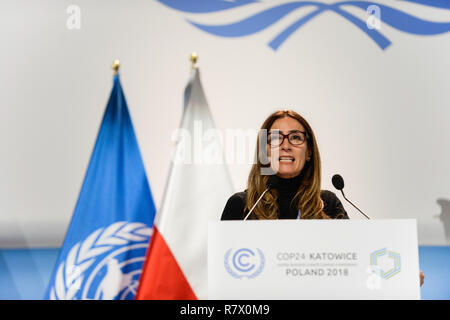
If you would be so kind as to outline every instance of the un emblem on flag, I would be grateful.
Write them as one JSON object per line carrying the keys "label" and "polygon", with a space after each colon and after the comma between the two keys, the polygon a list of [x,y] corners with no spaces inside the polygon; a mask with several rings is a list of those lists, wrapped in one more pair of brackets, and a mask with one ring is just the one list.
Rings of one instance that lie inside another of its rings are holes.
{"label": "un emblem on flag", "polygon": [[76,300],[80,299],[87,300],[93,299],[98,300],[133,299],[136,293],[141,272],[152,229],[142,223],[130,223],[121,221],[95,231],[72,247],[67,255],[66,259],[62,261],[58,267],[55,279],[55,283],[50,292],[50,299]]}

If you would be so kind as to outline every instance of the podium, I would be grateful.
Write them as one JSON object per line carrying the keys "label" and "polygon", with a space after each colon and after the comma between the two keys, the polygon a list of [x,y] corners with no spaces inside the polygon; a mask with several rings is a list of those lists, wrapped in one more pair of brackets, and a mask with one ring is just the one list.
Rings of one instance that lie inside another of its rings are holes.
{"label": "podium", "polygon": [[410,219],[397,220],[270,220],[232,221],[210,222],[208,228],[208,299],[257,300],[296,300],[317,299],[321,300],[350,299],[420,299],[420,287],[418,253],[417,226],[416,220]]}

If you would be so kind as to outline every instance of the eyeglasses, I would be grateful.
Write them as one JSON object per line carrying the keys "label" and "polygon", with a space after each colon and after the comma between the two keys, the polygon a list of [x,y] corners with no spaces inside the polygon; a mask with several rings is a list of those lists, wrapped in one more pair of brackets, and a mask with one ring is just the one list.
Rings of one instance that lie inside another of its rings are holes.
{"label": "eyeglasses", "polygon": [[295,146],[297,146],[301,145],[305,142],[308,137],[307,133],[297,130],[298,131],[293,131],[287,134],[282,134],[281,132],[277,131],[273,131],[268,134],[267,139],[268,143],[272,147],[277,147],[281,146],[284,141],[285,138],[288,138],[289,143]]}

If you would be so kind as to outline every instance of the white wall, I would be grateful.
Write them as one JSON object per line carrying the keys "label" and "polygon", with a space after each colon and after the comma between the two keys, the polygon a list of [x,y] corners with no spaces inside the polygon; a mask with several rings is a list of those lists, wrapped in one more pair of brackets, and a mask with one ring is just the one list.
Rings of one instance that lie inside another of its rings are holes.
{"label": "white wall", "polygon": [[[323,188],[333,190],[330,180],[333,173],[342,173],[346,182],[346,194],[368,214],[374,218],[416,218],[419,222],[419,240],[421,244],[446,244],[444,226],[438,217],[442,210],[436,199],[450,199],[450,58],[450,33],[432,36],[410,35],[382,23],[381,32],[393,42],[386,50],[381,50],[367,35],[333,12],[323,13],[298,30],[276,52],[266,45],[275,35],[310,9],[298,10],[260,33],[240,38],[222,38],[208,34],[189,24],[187,18],[202,23],[219,24],[239,20],[282,1],[269,0],[224,12],[209,14],[186,14],[150,0],[118,1],[97,0],[55,1],[1,1],[0,100],[0,247],[60,246],[74,208],[112,84],[111,62],[116,58],[121,60],[121,79],[134,124],[155,202],[159,208],[169,168],[173,143],[170,136],[181,120],[183,92],[190,68],[188,57],[193,50],[200,54],[199,64],[205,91],[218,128],[224,131],[228,129],[257,129],[271,112],[288,105],[307,118],[317,134],[323,162]],[[450,11],[399,2],[379,1],[428,20],[450,22]],[[244,189],[251,163],[229,165],[236,192]],[[69,15],[66,10],[73,3],[81,9],[81,29],[69,30],[66,25]],[[366,20],[364,11],[347,8],[350,12]],[[344,203],[351,218],[360,218],[356,211]]]}

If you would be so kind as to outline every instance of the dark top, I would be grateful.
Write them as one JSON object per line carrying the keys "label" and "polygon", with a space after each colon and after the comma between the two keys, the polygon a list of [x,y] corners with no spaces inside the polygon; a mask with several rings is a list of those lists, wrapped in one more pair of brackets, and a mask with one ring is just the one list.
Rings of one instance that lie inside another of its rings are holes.
{"label": "dark top", "polygon": [[[279,178],[279,184],[277,188],[279,194],[278,201],[280,212],[279,219],[297,219],[298,211],[291,203],[292,200],[301,183],[301,175],[288,179]],[[221,217],[221,220],[243,220],[248,213],[248,209],[244,211],[246,203],[246,190],[243,192],[239,192],[230,197],[227,202]],[[324,204],[323,212],[328,215],[332,219],[348,219],[348,216],[341,202],[333,192],[326,190],[321,190],[321,198]]]}

